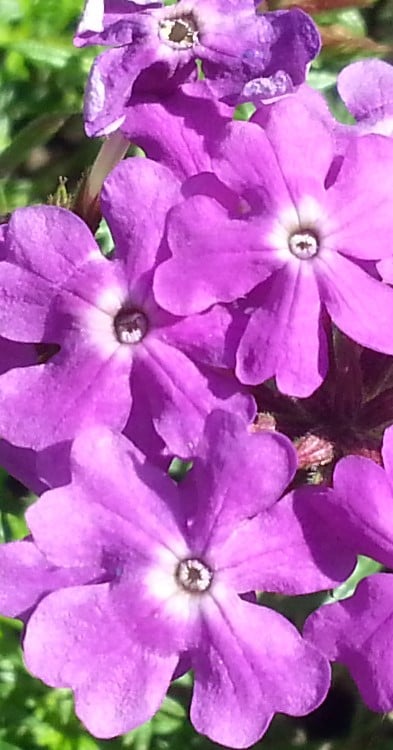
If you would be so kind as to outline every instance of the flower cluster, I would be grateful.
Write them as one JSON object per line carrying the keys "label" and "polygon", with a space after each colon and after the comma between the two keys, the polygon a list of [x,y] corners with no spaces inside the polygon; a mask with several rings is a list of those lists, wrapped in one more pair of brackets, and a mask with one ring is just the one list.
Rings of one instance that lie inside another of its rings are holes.
{"label": "flower cluster", "polygon": [[[393,589],[389,571],[363,581],[353,598],[318,609],[306,622],[303,635],[284,616],[260,603],[260,591],[290,596],[332,590],[349,577],[362,553],[393,569],[393,431],[393,334],[393,215],[390,204],[393,191],[393,71],[386,62],[371,60],[350,65],[339,75],[338,90],[356,123],[342,126],[330,113],[323,98],[305,83],[308,66],[319,50],[319,35],[311,19],[299,9],[260,14],[254,0],[183,0],[171,5],[141,0],[88,0],[74,43],[107,45],[93,64],[85,93],[86,134],[109,137],[72,210],[46,204],[17,209],[0,231],[0,456],[2,464],[40,497],[26,513],[30,536],[0,546],[0,613],[24,621],[24,658],[30,671],[50,685],[73,688],[77,713],[92,734],[106,739],[133,729],[155,715],[173,679],[192,669],[194,684],[190,713],[195,728],[217,742],[237,748],[248,747],[263,735],[276,711],[299,717],[312,711],[325,699],[330,683],[330,660],[346,663],[370,707],[384,712],[393,708],[393,676],[385,671],[393,617]],[[95,238],[97,213],[105,219],[114,242],[105,256]],[[256,107],[250,121],[233,120],[235,106],[247,100]],[[146,154],[120,161],[131,138]],[[188,462],[181,478],[168,471],[175,457]]]}

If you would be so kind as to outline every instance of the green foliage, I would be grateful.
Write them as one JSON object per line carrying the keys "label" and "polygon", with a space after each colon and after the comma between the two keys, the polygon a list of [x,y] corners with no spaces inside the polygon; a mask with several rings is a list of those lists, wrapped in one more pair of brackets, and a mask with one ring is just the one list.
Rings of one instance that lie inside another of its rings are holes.
{"label": "green foliage", "polygon": [[[19,205],[37,201],[45,201],[48,194],[55,189],[58,176],[65,173],[77,177],[96,151],[97,145],[84,140],[80,115],[86,78],[92,60],[96,52],[94,49],[78,50],[72,46],[72,35],[82,6],[79,0],[0,0],[0,213],[6,213]],[[61,135],[57,143],[53,138],[60,130]],[[70,149],[67,141],[71,141]]]}

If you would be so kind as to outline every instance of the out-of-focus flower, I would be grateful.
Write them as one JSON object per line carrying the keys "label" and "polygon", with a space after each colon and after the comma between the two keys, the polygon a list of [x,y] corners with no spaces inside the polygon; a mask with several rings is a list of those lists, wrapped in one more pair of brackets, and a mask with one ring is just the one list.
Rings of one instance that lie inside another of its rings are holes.
{"label": "out-of-focus flower", "polygon": [[355,62],[345,67],[338,76],[337,85],[340,96],[355,119],[358,132],[365,133],[376,133],[389,136],[393,136],[393,65],[378,59],[368,59]]}

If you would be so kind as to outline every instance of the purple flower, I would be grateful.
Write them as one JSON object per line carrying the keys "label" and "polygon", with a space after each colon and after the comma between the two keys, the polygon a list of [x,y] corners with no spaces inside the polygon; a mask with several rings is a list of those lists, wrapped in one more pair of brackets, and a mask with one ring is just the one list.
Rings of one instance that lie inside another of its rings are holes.
{"label": "purple flower", "polygon": [[337,85],[339,94],[356,121],[358,132],[365,134],[371,132],[389,136],[393,135],[393,66],[386,62],[378,59],[369,59],[355,62],[345,67],[338,76]]}
{"label": "purple flower", "polygon": [[149,2],[149,0],[86,0],[83,12],[79,22],[74,40],[75,46],[84,46],[88,44],[94,44],[107,43],[115,45],[121,43],[118,33],[119,29],[119,23],[127,21],[127,16],[146,8],[162,7],[163,3],[161,0],[154,2]]}
{"label": "purple flower", "polygon": [[336,160],[335,138],[318,116],[297,100],[295,95],[272,105],[265,128],[248,121],[228,124],[226,137],[216,141],[213,162],[214,173],[227,189],[223,203],[224,187],[207,195],[193,195],[170,211],[167,235],[172,258],[162,264],[155,274],[154,286],[157,302],[174,314],[193,314],[207,309],[216,302],[234,303],[248,312],[248,322],[238,346],[236,372],[241,382],[254,385],[274,376],[281,391],[294,396],[307,397],[322,383],[328,368],[327,336],[330,329],[330,319],[347,335],[362,345],[393,354],[393,290],[381,282],[375,271],[375,261],[392,256],[393,217],[391,209],[393,142],[381,136],[371,135],[351,139],[343,159]]}
{"label": "purple flower", "polygon": [[[35,453],[31,450],[19,448],[10,444],[5,439],[0,439],[0,464],[6,471],[28,487],[32,491],[37,493],[42,491],[46,487],[40,480],[37,474]],[[29,366],[37,363],[39,359],[37,350],[33,344],[26,344],[7,340],[7,339],[0,337],[0,376],[12,368]]]}
{"label": "purple flower", "polygon": [[[248,434],[241,422],[226,413],[211,414],[193,467],[180,485],[143,460],[126,438],[97,428],[80,435],[74,443],[71,460],[72,484],[46,493],[26,514],[34,541],[0,547],[0,595],[4,615],[33,609],[23,638],[27,669],[52,686],[70,687],[75,691],[76,711],[93,735],[109,737],[126,732],[150,718],[160,706],[173,675],[181,667],[194,669],[195,683],[190,716],[196,729],[222,744],[246,748],[263,734],[276,711],[300,716],[312,710],[322,701],[330,684],[327,660],[301,638],[295,627],[278,613],[237,596],[254,589],[294,594],[330,587],[349,573],[356,559],[326,525],[321,528],[319,510],[329,490],[306,488],[287,495],[277,502],[296,471],[295,450],[284,436],[272,433]],[[14,585],[13,560],[20,576],[17,592]],[[77,586],[71,583],[73,575],[78,576]]]}
{"label": "purple flower", "polygon": [[[390,667],[393,632],[393,574],[378,573],[362,581],[351,598],[323,607],[307,619],[304,634],[330,659],[345,664],[358,686],[364,700],[369,707],[378,711],[390,711],[393,706],[393,673]],[[338,522],[342,524],[358,552],[366,555],[386,565],[390,570],[393,566],[393,520],[392,515],[393,493],[393,429],[389,427],[384,436],[383,452],[384,469],[368,459],[354,456],[341,459],[336,468],[334,478],[335,493],[331,495],[332,504],[330,508]]]}
{"label": "purple flower", "polygon": [[249,100],[256,101],[271,100],[291,92],[304,81],[307,66],[319,51],[320,41],[315,25],[305,13],[298,9],[257,15],[253,0],[181,0],[169,6],[142,9],[131,2],[127,8],[124,2],[105,2],[104,13],[92,11],[89,3],[75,39],[76,44],[104,44],[113,47],[95,59],[88,81],[85,100],[85,123],[88,136],[108,134],[122,127],[135,96],[153,94],[161,98],[186,81],[197,79],[196,60],[201,60],[205,77],[210,80],[218,97],[232,104]]}
{"label": "purple flower", "polygon": [[[0,439],[0,466],[32,491],[38,493],[47,488],[42,482],[37,474],[36,455],[34,451],[17,447],[12,445],[4,439]],[[11,368],[28,366],[37,363],[39,356],[36,347],[32,344],[27,344],[11,341],[0,337],[0,376]],[[2,224],[0,228],[0,261],[5,259],[6,251],[5,245],[6,225]]]}
{"label": "purple flower", "polygon": [[166,165],[181,179],[203,172],[211,172],[210,143],[223,132],[226,124],[232,119],[233,109],[218,101],[213,97],[208,81],[199,81],[182,85],[164,98],[146,95],[133,96],[133,106],[128,108],[126,119],[122,128],[123,135],[143,149],[148,157]]}
{"label": "purple flower", "polygon": [[246,421],[253,420],[255,409],[252,397],[245,394],[229,371],[235,365],[231,329],[237,322],[225,308],[218,306],[201,316],[177,318],[165,312],[156,304],[152,289],[153,268],[164,250],[163,235],[167,211],[179,198],[180,185],[166,168],[146,159],[132,159],[120,164],[107,180],[102,195],[102,207],[111,229],[116,248],[113,259],[104,258],[85,224],[72,213],[56,207],[40,206],[17,210],[11,218],[6,235],[7,260],[0,263],[0,334],[14,341],[49,344],[49,357],[42,364],[13,368],[0,375],[0,435],[13,444],[38,450],[72,439],[81,427],[100,423],[125,433],[152,456],[167,446],[170,452],[183,457],[192,453],[207,414],[218,406],[234,410]]}

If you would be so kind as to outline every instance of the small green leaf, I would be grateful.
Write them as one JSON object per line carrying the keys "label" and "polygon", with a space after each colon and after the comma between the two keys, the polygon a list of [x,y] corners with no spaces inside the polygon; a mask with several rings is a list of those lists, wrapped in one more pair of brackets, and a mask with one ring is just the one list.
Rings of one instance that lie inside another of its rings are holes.
{"label": "small green leaf", "polygon": [[9,174],[13,171],[25,160],[32,148],[36,146],[45,144],[62,126],[71,115],[76,113],[73,109],[68,112],[53,114],[45,114],[36,118],[21,130],[15,137],[12,143],[0,155],[0,173],[5,174]]}
{"label": "small green leaf", "polygon": [[359,556],[357,564],[355,569],[349,578],[324,599],[323,604],[328,604],[348,598],[352,596],[361,580],[370,575],[381,570],[382,566],[381,564],[365,556]]}

